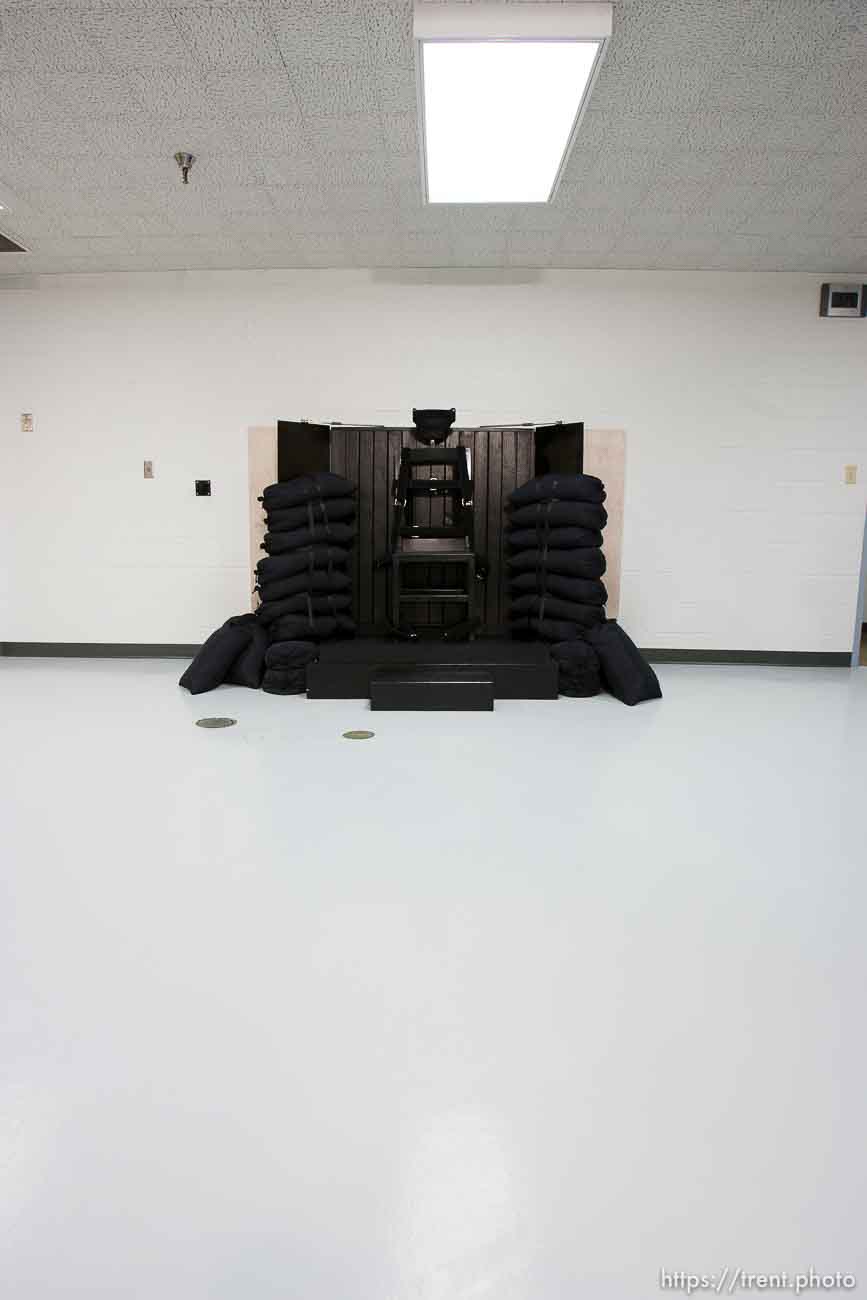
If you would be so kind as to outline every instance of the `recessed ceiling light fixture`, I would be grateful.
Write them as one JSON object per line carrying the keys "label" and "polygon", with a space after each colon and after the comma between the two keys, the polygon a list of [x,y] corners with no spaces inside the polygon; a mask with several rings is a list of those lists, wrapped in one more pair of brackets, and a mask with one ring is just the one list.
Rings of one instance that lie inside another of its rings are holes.
{"label": "recessed ceiling light fixture", "polygon": [[414,32],[421,127],[424,196],[429,203],[479,203],[548,202],[554,195],[612,27],[612,4],[567,0],[503,3],[499,0],[415,2]]}

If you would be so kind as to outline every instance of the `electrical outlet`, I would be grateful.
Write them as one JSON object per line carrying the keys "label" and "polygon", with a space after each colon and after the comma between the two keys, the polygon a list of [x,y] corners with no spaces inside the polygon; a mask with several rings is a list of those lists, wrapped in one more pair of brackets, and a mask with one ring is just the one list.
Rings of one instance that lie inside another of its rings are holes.
{"label": "electrical outlet", "polygon": [[32,433],[34,430],[34,418],[32,413],[22,413],[20,419],[21,432],[28,433]]}
{"label": "electrical outlet", "polygon": [[846,465],[844,468],[844,483],[847,485],[855,485],[857,481],[857,465]]}
{"label": "electrical outlet", "polygon": [[153,463],[150,459],[143,462],[144,466],[144,479],[153,479],[154,477]]}

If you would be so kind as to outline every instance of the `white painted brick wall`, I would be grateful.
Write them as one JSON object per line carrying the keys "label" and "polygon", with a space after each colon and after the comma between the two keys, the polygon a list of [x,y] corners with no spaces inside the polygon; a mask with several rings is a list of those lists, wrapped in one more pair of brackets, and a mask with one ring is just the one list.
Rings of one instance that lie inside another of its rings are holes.
{"label": "white painted brick wall", "polygon": [[[526,283],[472,284],[449,272],[436,284],[415,273],[407,284],[361,272],[278,272],[270,271],[43,277],[34,291],[0,293],[0,494],[4,577],[0,587],[0,640],[195,641],[247,602],[246,427],[285,417],[402,422],[413,405],[456,405],[464,423],[567,417],[628,431],[622,622],[640,643],[651,646],[846,651],[851,646],[867,481],[867,322],[818,319],[818,275],[660,272],[529,272]],[[195,477],[213,479],[211,500],[193,497]],[[35,434],[19,433],[20,412],[35,413]],[[846,463],[859,464],[859,485],[843,486]],[[155,481],[141,477],[145,457],[155,460]]]}

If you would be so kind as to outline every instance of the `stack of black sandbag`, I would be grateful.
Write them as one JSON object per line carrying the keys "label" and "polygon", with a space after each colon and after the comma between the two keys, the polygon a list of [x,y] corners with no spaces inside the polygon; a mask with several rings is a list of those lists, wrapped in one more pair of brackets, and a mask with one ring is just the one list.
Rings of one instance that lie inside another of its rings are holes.
{"label": "stack of black sandbag", "polygon": [[509,559],[511,600],[510,625],[513,635],[556,643],[579,639],[585,631],[602,622],[608,593],[601,579],[607,565],[602,551],[602,531],[607,521],[604,486],[597,477],[581,474],[547,474],[530,480],[510,494],[507,539],[511,552]]}
{"label": "stack of black sandbag", "polygon": [[261,602],[255,615],[268,630],[270,646],[286,642],[316,642],[355,633],[349,570],[350,548],[355,536],[355,487],[348,480],[329,472],[316,472],[266,487],[262,499],[268,527],[262,547],[268,554],[257,566],[257,587]]}

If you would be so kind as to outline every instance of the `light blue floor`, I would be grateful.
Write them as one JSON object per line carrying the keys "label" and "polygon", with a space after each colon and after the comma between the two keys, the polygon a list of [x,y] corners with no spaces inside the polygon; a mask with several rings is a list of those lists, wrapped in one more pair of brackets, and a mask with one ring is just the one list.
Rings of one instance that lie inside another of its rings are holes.
{"label": "light blue floor", "polygon": [[[16,1300],[642,1300],[659,1295],[659,1270],[850,1271],[867,1287],[864,1216],[867,791],[867,670],[661,667],[665,700],[630,710],[610,699],[500,704],[493,715],[373,714],[357,703],[315,703],[229,688],[194,700],[174,686],[181,663],[1,660],[3,851],[0,904],[0,1295]],[[239,718],[230,731],[201,731],[192,720],[220,712]],[[344,742],[339,733],[367,725],[374,741]]]}

